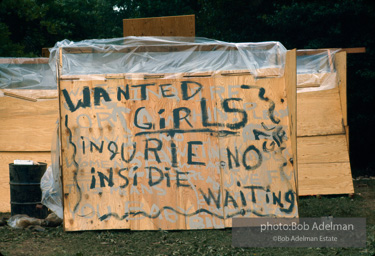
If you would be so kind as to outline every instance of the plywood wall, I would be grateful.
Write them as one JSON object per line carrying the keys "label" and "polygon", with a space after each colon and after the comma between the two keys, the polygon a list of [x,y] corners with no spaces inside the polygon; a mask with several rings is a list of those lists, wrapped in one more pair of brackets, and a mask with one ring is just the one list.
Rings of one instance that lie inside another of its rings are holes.
{"label": "plywood wall", "polygon": [[159,17],[149,18],[127,19],[123,19],[123,37],[130,36],[170,36],[191,37],[195,37],[195,15],[184,15],[182,16],[177,16]]}
{"label": "plywood wall", "polygon": [[310,92],[298,93],[297,100],[297,131],[298,171],[299,195],[316,195],[339,194],[347,194],[354,193],[350,164],[349,155],[347,112],[346,95],[346,52],[340,52],[336,54],[335,61],[337,76],[337,87],[329,90]]}
{"label": "plywood wall", "polygon": [[292,131],[290,127],[295,121],[295,114],[288,112],[288,105],[287,89],[289,85],[295,93],[295,80],[291,73],[295,71],[295,51],[288,52],[286,76],[278,78],[272,77],[256,80],[246,72],[228,76],[221,73],[185,77],[181,74],[175,74],[175,78],[135,79],[125,75],[94,80],[66,80],[60,76],[60,91],[62,159],[64,204],[64,230],[130,229],[134,230],[181,229],[206,229],[231,227],[231,218],[245,216],[279,216],[298,217],[295,173]]}
{"label": "plywood wall", "polygon": [[34,160],[32,161],[51,163],[51,158],[50,154],[52,141],[52,135],[56,128],[56,122],[58,119],[58,103],[57,99],[51,100],[39,99],[47,97],[50,98],[57,97],[57,91],[52,92],[44,92],[40,90],[2,90],[2,93],[8,91],[12,91],[12,94],[35,100],[32,101],[8,96],[0,97],[0,191],[0,212],[10,212],[9,168],[9,163],[13,163],[14,159]]}
{"label": "plywood wall", "polygon": [[[51,153],[52,136],[56,129],[56,123],[58,119],[58,103],[57,98],[58,94],[57,90],[41,90],[19,89],[1,89],[0,92],[0,187],[0,212],[10,212],[9,164],[14,162],[15,159],[30,160],[51,164]],[[2,58],[0,62],[4,64],[44,64],[48,63],[48,58]]]}

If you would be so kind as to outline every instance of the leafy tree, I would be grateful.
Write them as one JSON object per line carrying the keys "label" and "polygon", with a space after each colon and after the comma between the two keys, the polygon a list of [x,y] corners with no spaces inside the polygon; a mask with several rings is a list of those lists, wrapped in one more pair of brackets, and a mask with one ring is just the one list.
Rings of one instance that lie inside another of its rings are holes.
{"label": "leafy tree", "polygon": [[[3,0],[0,4],[0,24],[3,24],[1,28],[1,34],[4,39],[7,38],[15,45],[23,45],[23,54],[39,55],[43,47],[51,47],[59,40],[67,39],[75,41],[94,38],[101,38],[122,37],[122,20],[126,14],[130,16],[131,10],[121,12],[114,10],[115,1],[93,0],[16,0]],[[15,54],[2,47],[1,56],[10,56]]]}
{"label": "leafy tree", "polygon": [[20,55],[23,48],[26,52],[29,52],[30,46],[35,45],[40,40],[34,41],[33,39],[40,36],[39,33],[39,29],[35,25],[35,21],[41,17],[45,11],[45,7],[36,5],[34,1],[30,0],[19,0],[15,1],[9,0],[3,0],[0,4],[0,23],[4,24],[2,27],[2,34],[3,40],[8,40],[8,47],[2,49],[2,56],[7,55],[8,50],[11,54]]}
{"label": "leafy tree", "polygon": [[83,0],[1,0],[0,5],[0,56],[39,56],[43,47],[51,47],[58,41],[65,39],[76,41],[85,39],[122,37],[122,20],[128,18],[153,17],[192,14],[196,14],[196,35],[221,40],[235,42],[281,41],[288,49],[297,48],[323,48],[364,46],[367,50],[366,54],[348,55],[348,102],[350,134],[350,153],[354,175],[375,172],[375,159],[367,148],[375,144],[375,137],[372,132],[375,122],[374,107],[375,87],[373,83],[375,76],[375,40],[373,34],[375,30],[375,2],[371,0],[336,0],[328,1],[318,0],[314,1],[304,0],[280,0],[276,1],[262,0],[241,1],[237,0]]}
{"label": "leafy tree", "polygon": [[11,32],[10,34],[8,27],[5,23],[0,23],[0,46],[1,44],[0,51],[0,56],[16,56],[16,57],[20,56],[24,56],[23,51],[24,47],[22,45],[13,43],[10,37]]}
{"label": "leafy tree", "polygon": [[[158,1],[145,0],[141,1],[127,0],[123,1],[109,0],[3,0],[0,4],[0,24],[3,24],[0,30],[3,40],[9,40],[8,44],[23,46],[17,48],[19,53],[15,55],[25,54],[40,55],[42,47],[51,47],[58,41],[65,39],[76,41],[95,38],[99,39],[104,38],[122,37],[122,20],[126,18],[151,17],[187,14],[195,13],[197,4],[195,0],[185,1],[180,0]],[[3,44],[1,52],[1,56],[10,56],[16,54],[8,49]]]}
{"label": "leafy tree", "polygon": [[336,0],[334,1],[290,1],[290,3],[276,4],[274,13],[263,17],[272,29],[271,31],[273,39],[280,41],[288,48],[335,48],[366,47],[366,54],[348,54],[347,70],[348,82],[348,114],[350,142],[350,154],[353,174],[356,176],[361,175],[370,175],[375,173],[375,161],[371,148],[375,143],[375,137],[372,130],[375,125],[375,87],[373,83],[375,76],[375,39],[373,34],[375,30],[375,2],[362,0]]}
{"label": "leafy tree", "polygon": [[375,30],[375,2],[363,0],[303,1],[286,0],[274,1],[259,0],[255,1],[219,0],[200,1],[201,8],[197,18],[197,34],[226,41],[246,41],[250,42],[263,41],[280,41],[287,49],[346,48],[364,46],[367,50],[366,54],[348,54],[348,110],[350,133],[350,155],[354,176],[375,173],[375,160],[372,156],[372,151],[367,149],[375,144],[375,136],[371,136],[375,121],[375,87],[373,83],[375,76],[375,38],[373,34]]}

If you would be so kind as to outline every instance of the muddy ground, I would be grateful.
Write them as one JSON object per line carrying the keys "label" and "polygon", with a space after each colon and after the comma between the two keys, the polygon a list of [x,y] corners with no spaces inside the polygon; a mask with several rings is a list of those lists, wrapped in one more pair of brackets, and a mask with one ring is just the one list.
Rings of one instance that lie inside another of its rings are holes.
{"label": "muddy ground", "polygon": [[[129,231],[125,230],[101,231],[64,232],[62,226],[44,229],[46,231],[37,231],[33,229],[23,230],[14,229],[6,225],[0,227],[0,255],[124,255],[254,255],[375,255],[375,179],[367,178],[354,181],[355,189],[355,196],[344,195],[336,196],[308,197],[300,198],[299,203],[300,217],[319,217],[323,216],[344,217],[364,217],[367,221],[367,248],[236,248],[232,247],[232,229],[218,230],[178,231]],[[10,213],[0,213],[0,219],[10,217]]]}

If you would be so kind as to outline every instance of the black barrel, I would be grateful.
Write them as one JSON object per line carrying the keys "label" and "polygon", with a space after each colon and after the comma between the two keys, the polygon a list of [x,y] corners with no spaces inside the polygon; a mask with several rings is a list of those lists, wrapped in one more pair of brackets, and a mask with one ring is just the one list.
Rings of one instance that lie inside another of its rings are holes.
{"label": "black barrel", "polygon": [[47,216],[48,212],[47,208],[41,204],[42,192],[40,186],[40,181],[46,170],[48,164],[39,162],[38,165],[21,165],[9,164],[10,184],[11,208],[11,215],[21,214],[25,214],[32,217],[43,219]]}

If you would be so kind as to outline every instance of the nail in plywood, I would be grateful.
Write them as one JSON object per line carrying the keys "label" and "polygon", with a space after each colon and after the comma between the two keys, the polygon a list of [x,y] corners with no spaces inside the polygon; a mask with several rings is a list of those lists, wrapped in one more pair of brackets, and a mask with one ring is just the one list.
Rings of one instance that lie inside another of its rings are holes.
{"label": "nail in plywood", "polygon": [[230,218],[245,216],[279,216],[298,217],[294,174],[292,141],[291,118],[295,118],[295,113],[288,113],[288,101],[286,87],[291,86],[295,88],[295,79],[282,77],[255,80],[251,75],[225,76],[217,73],[211,76],[187,77],[176,74],[173,79],[153,78],[142,80],[125,79],[127,73],[117,79],[99,80],[60,80],[61,97],[60,101],[63,185],[64,203],[64,227],[66,231],[105,229],[153,230],[160,229],[200,229],[223,228],[230,225]]}
{"label": "nail in plywood", "polygon": [[127,19],[123,19],[123,36],[168,36],[191,37],[195,37],[195,15],[184,15],[182,16],[177,16],[159,17],[149,18]]}

